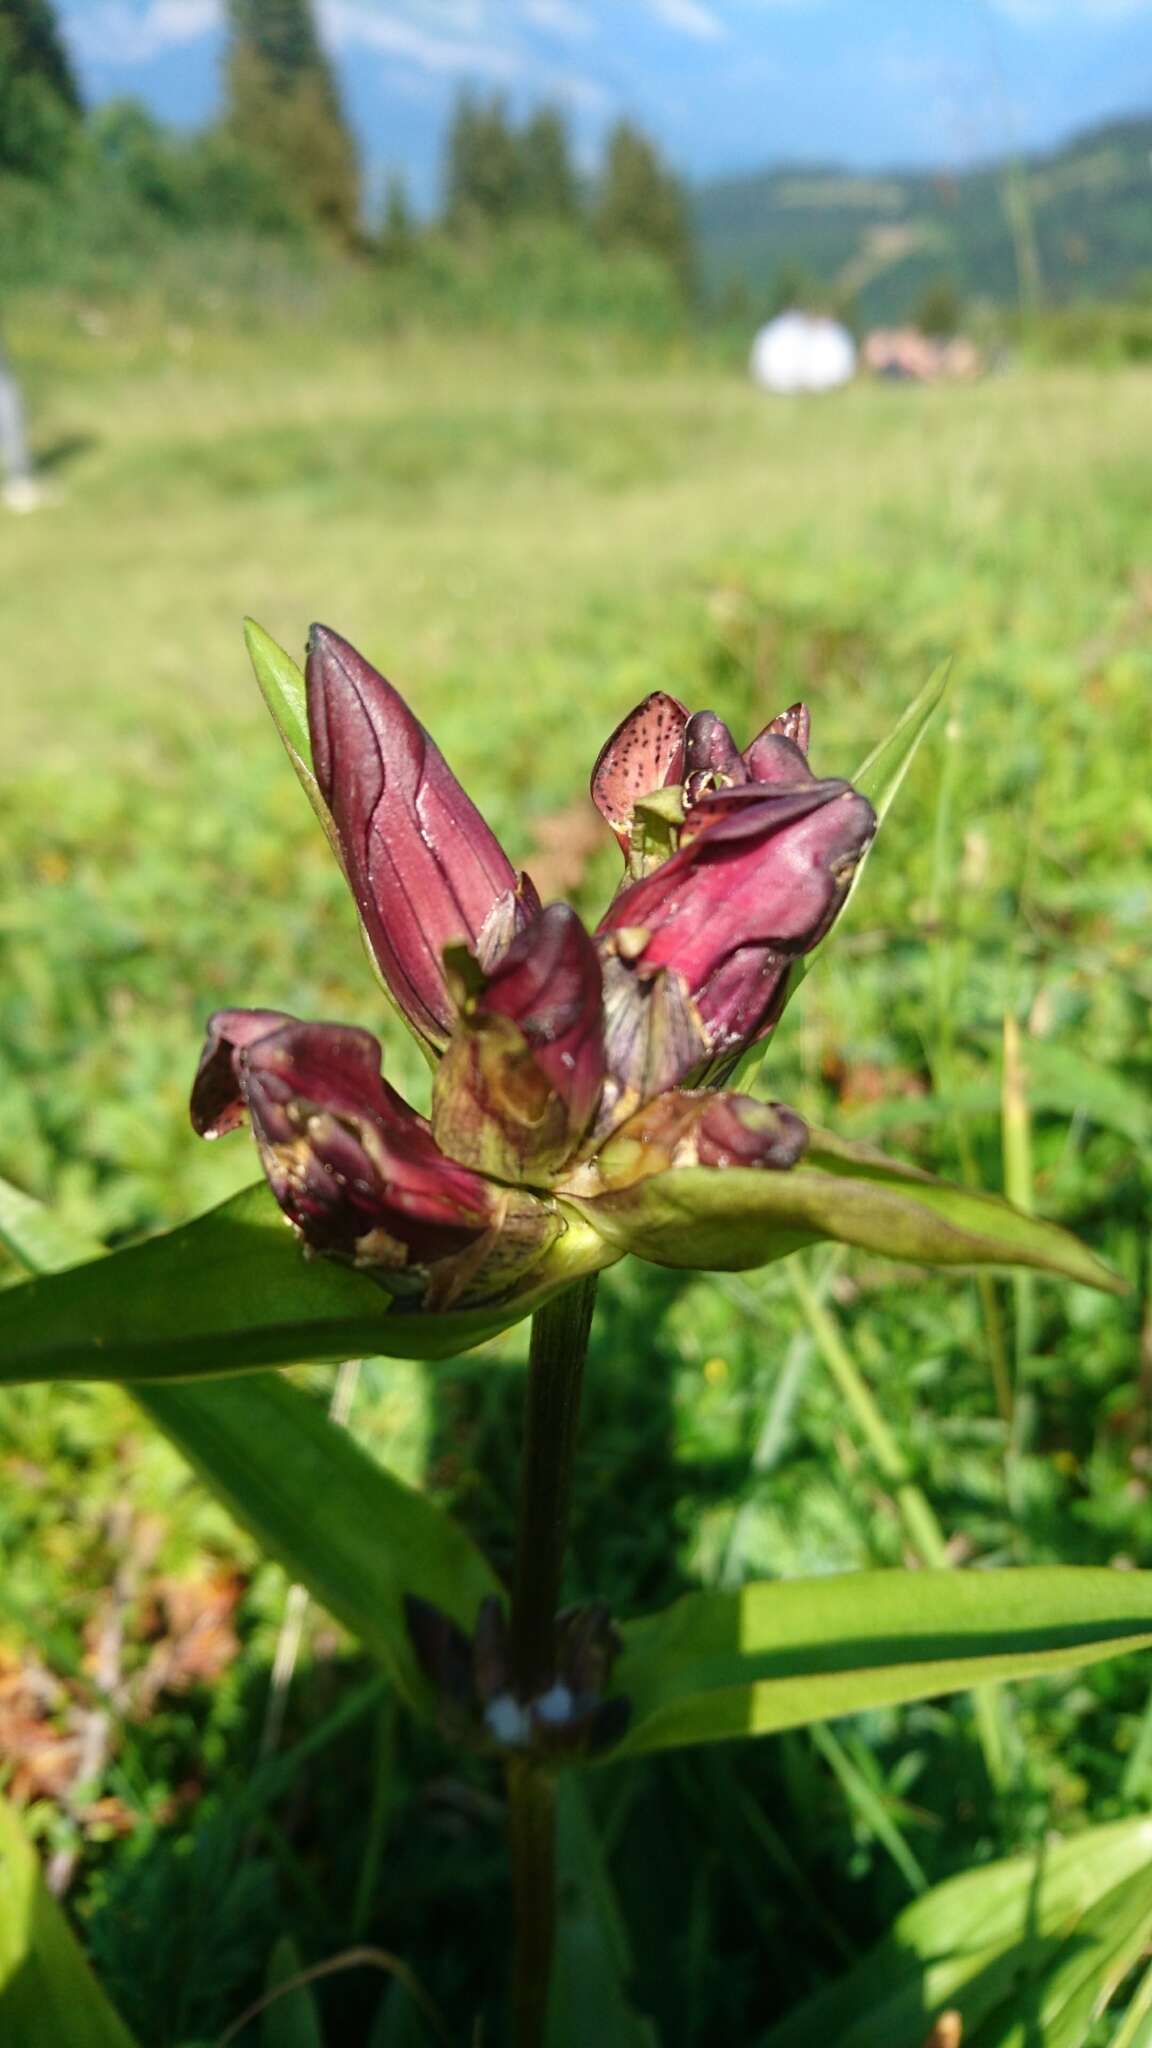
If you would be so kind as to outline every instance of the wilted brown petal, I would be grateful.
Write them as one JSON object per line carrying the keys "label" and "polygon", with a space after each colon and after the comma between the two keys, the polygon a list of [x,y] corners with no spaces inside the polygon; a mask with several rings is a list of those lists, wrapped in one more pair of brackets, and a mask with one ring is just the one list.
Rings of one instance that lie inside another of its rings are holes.
{"label": "wilted brown petal", "polygon": [[710,1052],[710,1043],[681,975],[666,968],[643,974],[635,971],[629,942],[635,937],[642,950],[648,935],[623,931],[602,940],[606,1060],[610,1078],[602,1099],[597,1131],[606,1132],[636,1107],[706,1066]]}
{"label": "wilted brown petal", "polygon": [[[670,1090],[649,1103],[621,1125],[596,1157],[595,1170],[602,1188],[617,1190],[649,1176],[676,1168],[702,1166],[720,1170],[732,1167],[752,1167],[785,1172],[797,1163],[808,1145],[808,1130],[802,1118],[783,1104],[763,1102],[737,1093],[720,1093],[706,1090]],[[586,1194],[592,1185],[589,1178],[579,1190]]]}
{"label": "wilted brown petal", "polygon": [[470,1166],[506,1180],[544,1178],[565,1164],[581,1143],[595,1114],[606,1074],[600,962],[596,947],[573,910],[560,903],[548,907],[514,940],[493,972],[485,977],[465,960],[462,965],[458,1022],[436,1076],[432,1125],[443,1150]]}

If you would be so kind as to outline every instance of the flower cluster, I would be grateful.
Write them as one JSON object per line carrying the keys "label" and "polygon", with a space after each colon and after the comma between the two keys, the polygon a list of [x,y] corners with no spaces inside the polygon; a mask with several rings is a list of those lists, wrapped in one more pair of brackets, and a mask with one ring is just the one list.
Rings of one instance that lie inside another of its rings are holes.
{"label": "flower cluster", "polygon": [[842,779],[815,777],[807,764],[808,715],[799,705],[774,718],[742,752],[721,719],[654,692],[609,737],[592,772],[592,797],[625,854],[625,880],[593,934],[566,903],[543,905],[529,877],[518,873],[399,693],[334,631],[314,628],[305,678],[315,776],[371,955],[397,1007],[436,1064],[430,1119],[421,1118],[382,1078],[380,1044],[367,1031],[265,1011],[227,1010],[212,1017],[191,1103],[196,1130],[213,1138],[249,1118],[274,1196],[308,1248],[376,1273],[390,1290],[430,1309],[494,1300],[540,1263],[565,1228],[564,1195],[594,1217],[596,1201],[653,1174],[687,1166],[788,1170],[803,1155],[807,1129],[793,1111],[721,1088],[744,1050],[769,1033],[783,1008],[791,966],[828,932],[876,826],[869,802]]}

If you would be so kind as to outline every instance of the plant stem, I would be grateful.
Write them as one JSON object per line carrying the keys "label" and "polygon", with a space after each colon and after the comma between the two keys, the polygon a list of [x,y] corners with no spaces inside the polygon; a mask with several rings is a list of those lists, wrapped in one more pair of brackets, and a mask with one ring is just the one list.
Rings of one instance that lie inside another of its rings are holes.
{"label": "plant stem", "polygon": [[530,1758],[512,1758],[507,1765],[507,1779],[514,1918],[513,1992],[513,2038],[517,2048],[542,2048],[546,2038],[550,1984],[555,1928],[555,1788],[551,1775]]}
{"label": "plant stem", "polygon": [[553,1677],[554,1627],[560,1593],[571,1486],[571,1469],[578,1421],[584,1361],[595,1299],[596,1281],[594,1276],[575,1284],[538,1310],[533,1317],[521,1473],[520,1505],[511,1612],[511,1657],[514,1691],[525,1701],[548,1689]]}
{"label": "plant stem", "polygon": [[[595,1300],[596,1279],[583,1279],[540,1309],[533,1316],[522,1457],[520,1503],[510,1622],[512,1685],[518,1698],[525,1702],[548,1690],[554,1680],[555,1625],[561,1587],[584,1362]],[[513,1756],[508,1763],[507,1780],[515,1926],[513,1990],[514,2038],[518,2048],[542,2048],[546,2033],[555,1918],[554,1788],[550,1774],[530,1756]]]}

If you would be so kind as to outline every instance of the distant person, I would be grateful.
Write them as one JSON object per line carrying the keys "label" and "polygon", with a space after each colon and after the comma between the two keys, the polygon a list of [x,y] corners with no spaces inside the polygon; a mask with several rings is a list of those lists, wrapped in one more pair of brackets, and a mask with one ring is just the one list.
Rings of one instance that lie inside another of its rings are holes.
{"label": "distant person", "polygon": [[22,398],[8,358],[0,339],[0,494],[5,505],[13,511],[24,512],[34,510],[44,502],[43,492],[34,472],[27,436]]}
{"label": "distant person", "polygon": [[831,391],[849,383],[856,369],[856,347],[851,335],[842,325],[828,317],[791,310],[776,317],[759,330],[753,344],[750,367],[754,381],[764,389],[780,395]]}
{"label": "distant person", "polygon": [[921,383],[950,382],[969,382],[982,375],[985,367],[984,358],[971,341],[960,335],[947,338],[929,336],[912,326],[894,329],[876,329],[866,337],[863,352],[863,364],[872,375],[892,381]]}

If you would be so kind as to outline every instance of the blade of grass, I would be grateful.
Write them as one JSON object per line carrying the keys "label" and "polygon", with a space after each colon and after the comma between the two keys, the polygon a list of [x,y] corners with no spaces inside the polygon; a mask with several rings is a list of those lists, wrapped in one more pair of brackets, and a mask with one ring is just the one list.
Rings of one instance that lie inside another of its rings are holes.
{"label": "blade of grass", "polygon": [[1152,1963],[1144,1973],[1118,2028],[1109,2041],[1108,2048],[1141,2048],[1152,2036],[1143,2024],[1152,2016]]}
{"label": "blade of grass", "polygon": [[920,1895],[928,1889],[928,1879],[913,1851],[891,1816],[876,1789],[849,1755],[847,1749],[827,1724],[815,1724],[810,1731],[811,1740],[837,1779],[850,1806],[886,1851],[914,1895]]}
{"label": "blade of grass", "polygon": [[[1009,1201],[1027,1213],[1034,1213],[1034,1184],[1031,1111],[1028,1093],[1028,1075],[1017,1018],[1009,1012],[1003,1020],[1003,1044],[1001,1113],[1004,1193]],[[1033,1276],[1015,1271],[1011,1281],[1015,1315],[1014,1363],[1016,1388],[1022,1384],[1034,1348],[1036,1291]]]}
{"label": "blade of grass", "polygon": [[[979,1189],[980,1178],[965,1117],[960,1108],[955,1039],[956,991],[961,979],[959,951],[952,925],[956,865],[954,821],[956,794],[961,764],[963,728],[957,712],[946,720],[933,830],[933,867],[929,913],[935,936],[931,946],[932,1040],[926,1048],[936,1094],[951,1105],[951,1123],[963,1185]],[[1011,1373],[996,1282],[985,1272],[974,1276],[998,1414],[1010,1424],[1013,1411]]]}
{"label": "blade of grass", "polygon": [[[831,1313],[819,1297],[800,1256],[786,1263],[792,1286],[822,1358],[885,1479],[889,1483],[910,1544],[923,1563],[940,1569],[953,1567],[943,1529],[925,1494],[915,1481],[906,1455],[890,1430]],[[1005,1790],[1010,1776],[997,1686],[989,1684],[973,1689],[972,1699],[979,1740],[990,1782],[997,1791]]]}
{"label": "blade of grass", "polygon": [[352,1913],[351,1931],[355,1939],[361,1939],[368,1925],[380,1875],[389,1818],[395,1791],[396,1731],[396,1704],[394,1696],[387,1695],[376,1718],[371,1801],[366,1844],[361,1861]]}

